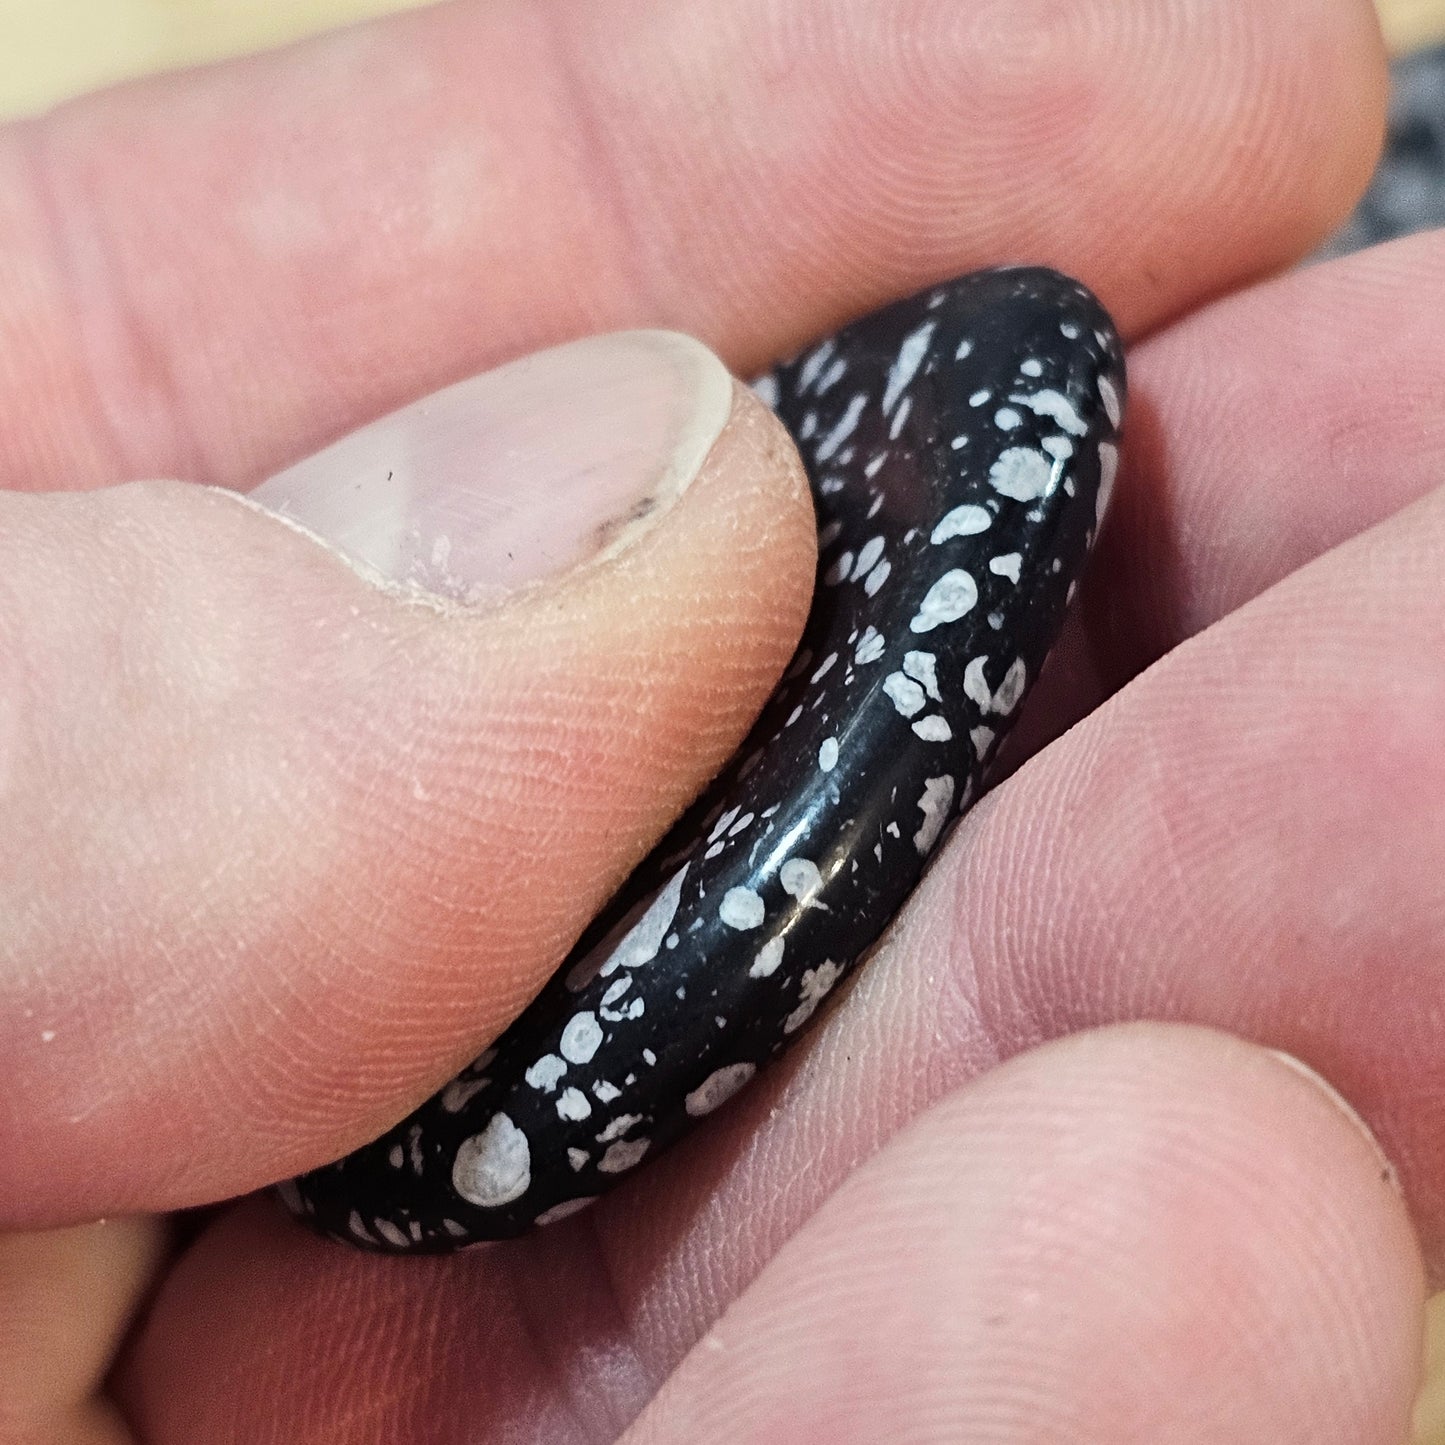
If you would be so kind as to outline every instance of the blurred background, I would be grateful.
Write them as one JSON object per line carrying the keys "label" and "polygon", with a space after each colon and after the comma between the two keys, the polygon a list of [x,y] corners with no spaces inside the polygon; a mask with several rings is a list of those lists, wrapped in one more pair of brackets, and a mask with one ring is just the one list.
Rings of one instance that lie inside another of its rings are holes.
{"label": "blurred background", "polygon": [[[0,0],[0,119],[33,113],[86,90],[164,69],[177,68],[284,43],[321,30],[397,10],[420,7],[427,0]],[[1395,61],[1390,143],[1374,184],[1358,211],[1324,252],[1336,254],[1410,231],[1445,225],[1445,0],[1376,0]],[[1416,1445],[1445,1445],[1445,1297],[1433,1301],[1429,1370],[1417,1417]]]}

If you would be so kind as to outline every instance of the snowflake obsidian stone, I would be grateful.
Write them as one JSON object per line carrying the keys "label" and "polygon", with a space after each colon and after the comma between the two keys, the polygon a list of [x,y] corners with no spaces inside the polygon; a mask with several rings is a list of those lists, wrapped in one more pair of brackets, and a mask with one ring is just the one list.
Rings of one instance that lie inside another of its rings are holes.
{"label": "snowflake obsidian stone", "polygon": [[796,658],[737,756],[626,885],[550,983],[492,1049],[381,1139],[282,1188],[288,1205],[322,1231],[360,1246],[393,1251],[446,1251],[562,1218],[624,1178],[730,1099],[798,1036],[899,910],[955,820],[971,805],[1056,636],[1113,487],[1124,386],[1122,350],[1110,319],[1082,286],[1047,270],[1017,269],[976,274],[887,309],[823,341],[758,385],[798,443],[814,486],[821,558],[814,603]]}

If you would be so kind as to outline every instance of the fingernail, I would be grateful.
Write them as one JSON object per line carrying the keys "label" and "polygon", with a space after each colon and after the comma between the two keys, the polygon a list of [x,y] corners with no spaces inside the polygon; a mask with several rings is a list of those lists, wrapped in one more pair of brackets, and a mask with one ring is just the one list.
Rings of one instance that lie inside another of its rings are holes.
{"label": "fingernail", "polygon": [[621,551],[656,524],[696,476],[730,416],[734,383],[720,361],[698,341],[669,331],[637,331],[590,338],[544,351],[440,391],[366,426],[258,485],[248,499],[319,538],[372,578],[422,594],[468,604],[495,602],[525,586]]}
{"label": "fingernail", "polygon": [[1404,1195],[1396,1170],[1369,1125],[1342,1094],[1323,1076],[1294,1056],[1275,1049],[1265,1051],[1302,1079],[1316,1088],[1368,1143],[1379,1164],[1381,1180],[1390,1186],[1397,1195]]}

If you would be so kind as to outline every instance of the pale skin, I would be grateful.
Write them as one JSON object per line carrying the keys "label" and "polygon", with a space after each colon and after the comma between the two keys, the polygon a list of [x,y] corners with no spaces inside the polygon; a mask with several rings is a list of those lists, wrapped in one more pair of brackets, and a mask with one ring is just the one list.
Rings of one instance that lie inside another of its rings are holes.
{"label": "pale skin", "polygon": [[[1242,1441],[1399,1445],[1417,1381],[1423,1292],[1445,1262],[1442,757],[1445,239],[1435,235],[1261,283],[1324,237],[1364,185],[1380,134],[1384,67],[1365,0],[912,0],[470,1],[260,59],[94,98],[0,137],[0,747],[7,761],[0,847],[0,1378],[3,1445],[373,1442]],[[795,467],[746,400],[687,499],[630,557],[529,604],[462,619],[420,618],[270,522],[192,486],[112,487],[142,476],[245,485],[339,432],[455,378],[570,335],[644,323],[698,334],[741,375],[847,318],[948,275],[1009,259],[1055,264],[1093,285],[1133,341],[1130,451],[1096,568],[1008,779],[959,832],[866,974],[786,1065],[593,1212],[515,1246],[442,1260],[379,1261],[310,1237],[263,1198],[223,1207],[179,1249],[166,1215],[248,1192],[348,1149],[429,1093],[508,1021],[617,881],[733,746],[786,660],[811,583],[812,528]],[[1359,1120],[1264,1045],[1306,1060],[1364,1117]],[[346,649],[298,618],[360,618]]]}

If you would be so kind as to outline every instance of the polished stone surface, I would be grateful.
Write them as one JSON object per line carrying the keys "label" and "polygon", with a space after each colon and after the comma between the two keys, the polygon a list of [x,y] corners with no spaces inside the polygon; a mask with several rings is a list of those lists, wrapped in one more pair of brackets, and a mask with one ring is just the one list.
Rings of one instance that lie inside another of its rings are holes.
{"label": "polished stone surface", "polygon": [[440,1251],[517,1233],[573,1212],[644,1165],[728,1100],[821,1017],[830,996],[879,938],[960,816],[972,803],[1058,632],[1112,489],[1124,392],[1122,349],[1109,319],[1085,289],[1051,271],[1016,269],[972,275],[876,314],[813,347],[758,385],[796,439],[812,479],[821,536],[815,601],[796,658],[737,756],[632,878],[537,999],[495,1045],[425,1105],[374,1143],[285,1187],[286,1202],[326,1234],[376,1250]]}

